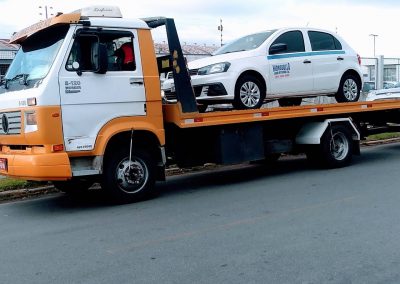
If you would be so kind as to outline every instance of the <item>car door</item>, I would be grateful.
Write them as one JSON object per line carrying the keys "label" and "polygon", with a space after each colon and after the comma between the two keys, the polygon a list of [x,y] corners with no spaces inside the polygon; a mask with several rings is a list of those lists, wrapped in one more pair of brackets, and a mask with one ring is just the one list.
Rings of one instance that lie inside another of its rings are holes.
{"label": "car door", "polygon": [[[59,74],[60,95],[65,147],[67,151],[85,151],[93,149],[98,132],[108,122],[118,117],[125,116],[142,116],[146,115],[145,106],[145,94],[137,33],[136,30],[81,29],[77,31],[67,56]],[[95,45],[101,44],[106,46],[108,55],[108,71],[104,74],[97,73],[93,64],[93,59],[96,55]],[[134,57],[134,65],[124,69],[123,60],[119,62],[117,49],[125,43],[128,43],[133,49],[133,53],[129,56]]]}
{"label": "car door", "polygon": [[270,46],[268,51],[269,85],[267,92],[269,94],[273,94],[278,96],[292,94],[302,94],[310,92],[313,88],[312,69],[312,62],[306,52],[303,33],[299,29],[285,32],[276,38]]}
{"label": "car door", "polygon": [[319,31],[314,31],[310,30],[308,33],[312,51],[314,86],[314,92],[324,92],[337,91],[342,73],[341,72],[344,68],[343,66],[345,59],[341,43],[332,35],[328,33]]}

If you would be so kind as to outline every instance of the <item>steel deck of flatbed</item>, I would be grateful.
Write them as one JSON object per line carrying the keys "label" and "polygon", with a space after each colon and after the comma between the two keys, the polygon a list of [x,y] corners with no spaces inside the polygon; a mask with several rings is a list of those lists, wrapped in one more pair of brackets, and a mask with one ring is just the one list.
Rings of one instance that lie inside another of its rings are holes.
{"label": "steel deck of flatbed", "polygon": [[175,104],[168,104],[163,106],[164,110],[164,118],[166,123],[172,123],[181,128],[191,128],[195,127],[219,125],[242,123],[246,123],[260,121],[301,118],[323,116],[343,115],[343,117],[351,117],[351,114],[400,109],[400,100],[389,100],[385,101],[377,101],[371,102],[364,101],[352,103],[344,103],[324,104],[310,105],[291,107],[281,107],[265,108],[249,110],[237,110],[215,111],[204,113],[182,113],[179,103]]}

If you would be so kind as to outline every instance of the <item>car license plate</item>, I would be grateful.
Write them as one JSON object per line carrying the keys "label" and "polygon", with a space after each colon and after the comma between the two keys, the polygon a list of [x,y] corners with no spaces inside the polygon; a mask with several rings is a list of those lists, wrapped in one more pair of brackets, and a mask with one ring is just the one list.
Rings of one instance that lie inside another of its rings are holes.
{"label": "car license plate", "polygon": [[5,158],[0,158],[0,171],[7,171],[7,159]]}

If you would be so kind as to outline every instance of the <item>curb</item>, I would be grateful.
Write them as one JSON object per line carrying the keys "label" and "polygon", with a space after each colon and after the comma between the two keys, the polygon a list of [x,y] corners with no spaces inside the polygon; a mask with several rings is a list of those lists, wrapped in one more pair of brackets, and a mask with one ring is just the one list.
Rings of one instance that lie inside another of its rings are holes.
{"label": "curb", "polygon": [[[19,199],[24,199],[30,197],[34,197],[54,193],[59,193],[60,191],[50,184],[49,186],[45,186],[36,188],[29,188],[25,189],[9,190],[0,192],[0,202],[9,201]],[[177,167],[166,169],[166,177],[171,176],[204,170],[211,170],[219,167],[218,165],[212,164],[207,164],[201,167],[196,167],[189,169],[181,169]],[[363,141],[359,144],[364,147],[396,143],[400,142],[400,137],[398,138],[392,138],[383,140],[369,141]]]}
{"label": "curb", "polygon": [[393,138],[381,140],[366,141],[362,141],[360,144],[362,146],[371,146],[387,144],[395,143],[400,142],[400,137],[398,138]]}
{"label": "curb", "polygon": [[33,188],[23,189],[13,190],[9,190],[1,192],[0,193],[0,202],[18,199],[23,199],[29,197],[39,196],[41,195],[59,192],[54,186],[43,186],[45,187]]}

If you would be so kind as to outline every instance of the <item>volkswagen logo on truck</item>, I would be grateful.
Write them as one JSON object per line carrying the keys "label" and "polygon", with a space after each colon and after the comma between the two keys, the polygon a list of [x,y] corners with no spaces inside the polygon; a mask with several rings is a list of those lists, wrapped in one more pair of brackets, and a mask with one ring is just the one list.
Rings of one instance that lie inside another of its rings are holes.
{"label": "volkswagen logo on truck", "polygon": [[8,119],[6,114],[3,114],[2,117],[2,127],[5,134],[8,134],[9,130],[9,124]]}

